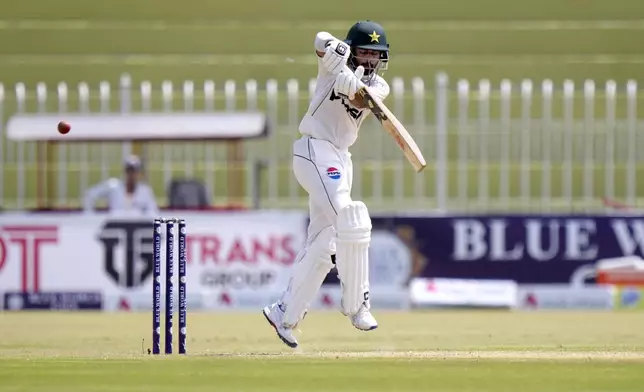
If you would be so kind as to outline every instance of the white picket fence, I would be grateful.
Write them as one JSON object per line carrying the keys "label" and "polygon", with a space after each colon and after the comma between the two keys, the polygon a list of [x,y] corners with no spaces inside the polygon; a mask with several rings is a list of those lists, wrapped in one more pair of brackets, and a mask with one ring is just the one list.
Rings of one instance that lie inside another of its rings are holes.
{"label": "white picket fence", "polygon": [[[568,80],[558,86],[548,80],[537,82],[526,80],[516,83],[505,80],[495,86],[485,79],[474,83],[463,80],[450,83],[446,75],[440,74],[433,80],[392,78],[388,105],[413,135],[427,158],[428,166],[422,174],[415,174],[393,142],[373,118],[365,123],[358,142],[352,151],[355,169],[353,197],[367,202],[375,210],[469,210],[492,211],[521,210],[582,210],[602,208],[602,198],[616,199],[630,205],[637,205],[644,182],[637,179],[644,162],[644,139],[636,134],[642,125],[637,116],[638,86],[634,80],[620,86],[613,81],[598,83],[589,79],[579,86]],[[35,205],[33,174],[37,167],[38,146],[34,143],[15,143],[4,138],[4,125],[11,114],[25,112],[60,112],[62,117],[68,112],[155,112],[259,109],[267,112],[275,124],[275,131],[268,140],[245,142],[246,171],[245,201],[256,200],[261,207],[306,207],[306,198],[290,171],[292,141],[298,136],[297,127],[315,87],[315,81],[311,80],[303,86],[295,79],[282,84],[271,79],[262,85],[252,79],[240,86],[232,79],[223,83],[223,88],[210,81],[197,85],[190,80],[177,87],[168,81],[156,87],[146,80],[135,86],[128,75],[124,75],[116,89],[106,81],[94,87],[82,82],[73,88],[64,83],[52,87],[39,82],[33,91],[20,82],[11,88],[0,87],[0,165],[0,206],[18,209]],[[179,176],[201,178],[216,203],[225,203],[226,176],[234,176],[226,166],[225,147],[208,144],[182,143],[151,143],[145,154],[148,176],[163,205],[167,185],[171,178]],[[122,158],[131,152],[131,143],[60,145],[58,149],[56,199],[59,206],[78,205],[86,188],[96,182],[120,174]]]}

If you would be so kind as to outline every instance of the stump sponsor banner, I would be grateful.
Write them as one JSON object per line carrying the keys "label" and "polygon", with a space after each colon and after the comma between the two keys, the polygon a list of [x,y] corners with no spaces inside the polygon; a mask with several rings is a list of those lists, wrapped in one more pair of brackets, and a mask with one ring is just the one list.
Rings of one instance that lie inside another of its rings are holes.
{"label": "stump sponsor banner", "polygon": [[464,279],[507,279],[522,283],[568,283],[579,272],[592,267],[598,259],[635,255],[641,256],[644,252],[644,218],[632,216],[552,215],[505,215],[471,216],[460,215],[433,217],[377,217],[373,219],[374,230],[388,230],[399,235],[408,245],[414,258],[412,276]]}
{"label": "stump sponsor banner", "polygon": [[[0,221],[0,292],[99,292],[106,298],[135,297],[152,299],[152,220],[102,215],[62,214],[4,214]],[[298,212],[270,211],[229,212],[195,213],[178,212],[174,215],[187,221],[187,288],[189,301],[191,293],[205,294],[222,290],[254,292],[282,290],[287,285],[291,266],[305,241],[306,231],[306,214]]]}
{"label": "stump sponsor banner", "polygon": [[599,285],[577,286],[565,284],[538,284],[536,285],[519,285],[517,296],[517,300],[519,308],[527,310],[552,309],[585,309],[610,310],[614,308],[614,300],[616,293],[615,287],[608,285]]}
{"label": "stump sponsor banner", "polygon": [[504,280],[485,280],[451,279],[436,278],[432,279],[416,278],[410,284],[409,293],[412,304],[417,307],[461,307],[484,308],[504,308],[511,309],[516,307],[517,295],[517,285],[514,281]]}
{"label": "stump sponsor banner", "polygon": [[11,310],[102,310],[103,306],[103,299],[101,293],[95,292],[43,292],[35,293],[13,292],[4,293],[4,310]]}
{"label": "stump sponsor banner", "polygon": [[[371,288],[369,300],[371,308],[373,311],[386,309],[393,310],[405,310],[410,308],[410,302],[409,293],[406,287],[386,286],[372,286]],[[342,290],[340,286],[334,285],[323,285],[315,299],[311,304],[311,309],[324,309],[341,311]]]}

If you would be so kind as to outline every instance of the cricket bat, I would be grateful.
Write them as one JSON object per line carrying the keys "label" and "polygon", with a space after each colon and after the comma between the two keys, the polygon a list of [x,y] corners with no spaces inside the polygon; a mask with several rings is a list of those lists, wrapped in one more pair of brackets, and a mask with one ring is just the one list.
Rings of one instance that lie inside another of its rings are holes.
{"label": "cricket bat", "polygon": [[367,86],[363,86],[356,92],[374,115],[400,148],[417,173],[423,170],[426,166],[425,160],[419,148],[414,140],[406,129],[387,107],[387,106],[372,94]]}

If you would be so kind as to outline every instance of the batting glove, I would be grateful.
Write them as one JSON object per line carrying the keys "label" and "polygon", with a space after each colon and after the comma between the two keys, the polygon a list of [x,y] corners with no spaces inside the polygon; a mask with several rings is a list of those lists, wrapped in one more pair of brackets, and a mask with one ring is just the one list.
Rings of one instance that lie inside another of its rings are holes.
{"label": "batting glove", "polygon": [[348,45],[341,41],[337,40],[334,40],[329,42],[329,43],[325,50],[325,54],[322,60],[322,64],[325,69],[332,74],[336,75],[340,73],[346,64],[350,54],[350,51]]}
{"label": "batting glove", "polygon": [[346,96],[353,100],[357,91],[364,85],[361,80],[364,74],[364,66],[358,66],[354,74],[347,70],[340,73],[336,76],[335,89],[337,94]]}

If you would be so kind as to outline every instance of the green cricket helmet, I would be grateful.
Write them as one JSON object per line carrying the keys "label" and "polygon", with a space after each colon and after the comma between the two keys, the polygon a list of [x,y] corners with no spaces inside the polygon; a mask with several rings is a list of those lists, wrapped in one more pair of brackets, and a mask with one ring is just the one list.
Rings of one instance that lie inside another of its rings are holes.
{"label": "green cricket helmet", "polygon": [[[389,46],[385,32],[381,25],[372,21],[367,20],[365,21],[360,21],[353,25],[348,32],[345,41],[351,48],[351,55],[347,64],[354,70],[361,65],[365,68],[365,76],[371,77],[381,71],[386,71],[389,59]],[[373,50],[379,52],[379,59],[375,62],[371,59],[358,56],[356,51],[359,49]]]}

